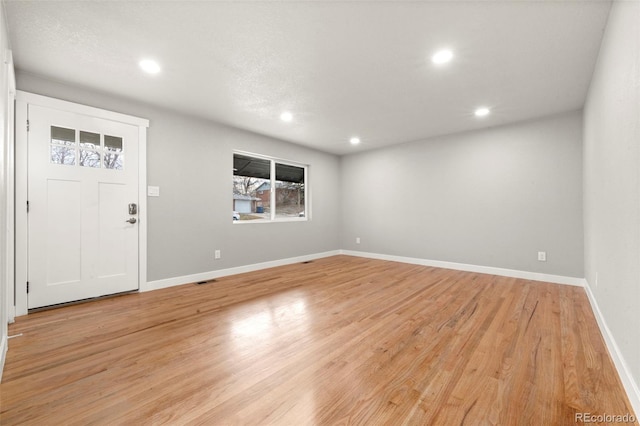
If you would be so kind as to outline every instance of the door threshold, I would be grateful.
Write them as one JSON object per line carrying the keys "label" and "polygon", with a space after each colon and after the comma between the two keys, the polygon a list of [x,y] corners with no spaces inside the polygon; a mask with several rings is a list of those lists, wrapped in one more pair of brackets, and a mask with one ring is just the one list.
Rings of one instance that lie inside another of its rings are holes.
{"label": "door threshold", "polygon": [[140,290],[132,290],[130,291],[123,292],[100,296],[62,303],[40,307],[28,309],[28,314],[51,310],[70,306],[87,303],[110,298],[113,298],[126,295],[138,293]]}

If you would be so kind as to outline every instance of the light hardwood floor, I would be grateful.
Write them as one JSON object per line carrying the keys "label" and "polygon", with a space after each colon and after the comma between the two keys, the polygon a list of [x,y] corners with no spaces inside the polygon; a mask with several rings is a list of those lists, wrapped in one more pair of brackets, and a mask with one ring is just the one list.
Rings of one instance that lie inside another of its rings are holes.
{"label": "light hardwood floor", "polygon": [[319,424],[512,425],[576,425],[575,413],[618,414],[632,413],[582,288],[345,256],[335,257],[224,278],[205,285],[188,285],[112,298],[28,315],[10,326],[11,339],[0,396],[0,425],[116,424],[309,425]]}

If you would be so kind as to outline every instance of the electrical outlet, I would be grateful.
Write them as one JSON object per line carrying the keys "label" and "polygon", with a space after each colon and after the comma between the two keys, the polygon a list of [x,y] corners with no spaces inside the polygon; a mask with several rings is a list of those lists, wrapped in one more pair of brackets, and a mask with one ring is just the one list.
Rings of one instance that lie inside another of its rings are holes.
{"label": "electrical outlet", "polygon": [[546,252],[542,251],[539,251],[538,254],[538,261],[545,262],[546,262]]}
{"label": "electrical outlet", "polygon": [[221,251],[219,250],[215,250],[215,252],[214,256],[216,260],[221,258]]}
{"label": "electrical outlet", "polygon": [[361,240],[360,241],[360,237],[356,237],[356,244],[360,244]]}

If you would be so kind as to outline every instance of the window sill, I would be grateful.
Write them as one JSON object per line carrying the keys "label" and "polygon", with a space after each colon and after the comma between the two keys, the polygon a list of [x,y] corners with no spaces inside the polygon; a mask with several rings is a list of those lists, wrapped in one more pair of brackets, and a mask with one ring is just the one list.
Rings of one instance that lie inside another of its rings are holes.
{"label": "window sill", "polygon": [[310,220],[306,217],[292,217],[290,218],[277,218],[273,220],[267,219],[243,220],[234,220],[232,225],[260,224],[273,223],[296,222],[305,222]]}

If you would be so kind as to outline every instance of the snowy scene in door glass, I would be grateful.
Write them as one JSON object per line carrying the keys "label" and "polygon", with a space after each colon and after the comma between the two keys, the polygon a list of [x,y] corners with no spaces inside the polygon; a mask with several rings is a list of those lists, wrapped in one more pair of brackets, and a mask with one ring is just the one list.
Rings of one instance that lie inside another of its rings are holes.
{"label": "snowy scene in door glass", "polygon": [[[50,157],[50,162],[54,164],[69,165],[73,166],[77,164],[82,167],[111,169],[114,170],[124,170],[124,162],[123,139],[119,137],[84,131],[77,132],[73,129],[51,126]],[[78,136],[79,144],[76,138],[77,134]]]}
{"label": "snowy scene in door glass", "polygon": [[100,134],[82,131],[80,131],[80,151],[79,162],[80,166],[96,168],[100,168],[100,150],[101,152]]}
{"label": "snowy scene in door glass", "polygon": [[104,137],[105,152],[104,150],[104,168],[111,169],[122,170],[123,168],[124,157],[123,150],[123,142],[122,138],[106,135]]}
{"label": "snowy scene in door glass", "polygon": [[75,130],[59,127],[51,126],[51,134],[50,153],[51,163],[66,165],[76,165],[76,145]]}

